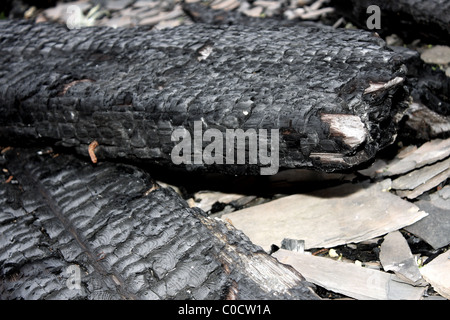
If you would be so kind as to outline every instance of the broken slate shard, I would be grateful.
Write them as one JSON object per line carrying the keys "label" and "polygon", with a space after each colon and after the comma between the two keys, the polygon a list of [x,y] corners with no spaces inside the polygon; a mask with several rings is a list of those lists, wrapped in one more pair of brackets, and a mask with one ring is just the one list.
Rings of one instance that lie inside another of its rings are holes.
{"label": "broken slate shard", "polygon": [[280,262],[292,266],[304,275],[307,281],[318,285],[327,289],[347,296],[353,298],[363,300],[418,300],[422,298],[426,288],[424,287],[416,287],[403,282],[393,274],[359,266],[353,263],[340,262],[329,258],[299,253],[280,249],[273,254]]}
{"label": "broken slate shard", "polygon": [[414,199],[445,181],[450,177],[450,158],[446,159],[429,166],[422,167],[421,169],[415,170],[396,179],[392,183],[392,188],[396,190],[396,194],[402,197],[406,197],[409,199]]}
{"label": "broken slate shard", "polygon": [[414,285],[420,284],[422,278],[416,261],[410,250],[408,243],[399,231],[393,231],[386,235],[383,242],[380,247],[380,261],[385,271],[392,271],[400,278],[404,281]]}
{"label": "broken slate shard", "polygon": [[403,174],[444,159],[450,156],[450,138],[448,139],[436,139],[425,143],[418,148],[409,147],[403,152],[398,154],[394,160],[393,160],[384,167],[377,170],[381,176],[391,176]]}
{"label": "broken slate shard", "polygon": [[93,300],[140,299],[150,300],[169,299],[312,299],[316,298],[299,273],[292,268],[279,263],[232,226],[215,219],[205,218],[205,213],[197,208],[191,208],[173,189],[156,186],[147,172],[131,165],[104,162],[93,164],[71,155],[55,154],[37,155],[36,150],[17,149],[7,152],[6,168],[17,180],[18,184],[0,183],[0,299],[89,299]]}
{"label": "broken slate shard", "polygon": [[[392,143],[396,135],[397,122],[405,107],[408,93],[405,87],[405,60],[403,56],[389,49],[382,40],[369,32],[308,25],[285,27],[216,26],[196,24],[149,32],[147,28],[116,28],[95,27],[73,30],[54,24],[1,20],[0,25],[0,115],[0,138],[14,144],[44,141],[71,148],[86,156],[90,142],[97,141],[96,155],[99,161],[109,158],[124,159],[194,170],[218,171],[230,174],[259,174],[265,166],[263,160],[268,157],[281,168],[313,168],[330,171],[352,168],[374,158],[378,150]],[[256,139],[267,148],[259,150],[254,162],[249,159],[250,150],[225,157],[227,150],[235,150],[239,142]],[[180,152],[181,162],[175,165],[171,154],[182,141],[187,144]],[[226,147],[226,133],[230,130],[241,134],[231,140],[234,148]],[[223,137],[222,144],[211,142],[206,134],[207,130]],[[200,123],[200,128],[205,135],[196,135],[194,123]],[[205,155],[219,155],[206,161]],[[173,136],[174,132],[183,132],[182,136]],[[243,165],[236,157],[244,157]],[[246,140],[244,133],[253,138]],[[270,135],[273,129],[278,135]]]}
{"label": "broken slate shard", "polygon": [[450,254],[448,250],[437,257],[420,269],[421,273],[425,280],[429,282],[437,292],[447,299],[450,299]]}
{"label": "broken slate shard", "polygon": [[450,244],[450,187],[448,185],[434,193],[430,194],[428,197],[424,197],[414,203],[421,209],[427,212],[428,216],[421,220],[405,228],[407,231],[412,233],[425,241],[435,249],[443,247]]}
{"label": "broken slate shard", "polygon": [[349,184],[343,184],[336,187],[324,189],[310,193],[287,196],[273,201],[223,215],[222,219],[230,220],[236,228],[241,230],[255,243],[261,246],[268,251],[272,244],[279,246],[284,238],[301,239],[305,241],[305,249],[320,247],[330,247],[353,242],[358,242],[376,237],[409,225],[425,217],[427,213],[421,210],[415,205],[389,192],[390,186],[390,179],[381,182],[372,184],[367,183]]}

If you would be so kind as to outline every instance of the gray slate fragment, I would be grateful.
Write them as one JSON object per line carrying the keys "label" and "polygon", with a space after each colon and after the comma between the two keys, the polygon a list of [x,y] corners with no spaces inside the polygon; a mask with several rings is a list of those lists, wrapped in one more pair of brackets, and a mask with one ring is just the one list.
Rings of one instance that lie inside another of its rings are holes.
{"label": "gray slate fragment", "polygon": [[450,244],[450,198],[447,196],[450,191],[450,186],[447,185],[442,189],[430,195],[428,199],[423,199],[416,202],[415,203],[420,209],[428,213],[429,215],[423,219],[405,228],[408,231],[419,237],[431,245],[435,250]]}
{"label": "gray slate fragment", "polygon": [[304,194],[296,194],[280,198],[260,205],[247,208],[223,215],[221,219],[229,219],[235,227],[241,230],[255,243],[261,246],[268,251],[272,244],[279,246],[284,238],[300,239],[305,241],[305,248],[330,247],[370,239],[404,227],[421,219],[427,215],[416,206],[389,192],[390,184],[389,179],[375,184],[364,183],[354,184],[349,183]]}
{"label": "gray slate fragment", "polygon": [[380,261],[385,271],[393,271],[397,276],[405,281],[415,285],[419,284],[422,279],[418,266],[406,240],[399,231],[394,231],[386,235],[383,242],[380,247]]}
{"label": "gray slate fragment", "polygon": [[447,159],[429,166],[426,166],[420,169],[407,173],[392,181],[392,188],[398,190],[411,190],[415,189],[437,175],[446,170],[450,167],[450,158]]}
{"label": "gray slate fragment", "polygon": [[433,287],[437,292],[447,299],[450,299],[450,256],[448,250],[437,257],[420,269],[423,276]]}
{"label": "gray slate fragment", "polygon": [[398,190],[396,191],[397,195],[401,196],[402,197],[406,197],[409,199],[414,199],[426,192],[427,192],[443,183],[449,178],[450,178],[450,169],[448,166],[445,170],[439,173],[428,180],[414,189],[412,190]]}
{"label": "gray slate fragment", "polygon": [[328,289],[356,299],[367,300],[418,300],[422,298],[426,288],[424,287],[416,287],[403,282],[396,276],[392,274],[359,266],[355,264],[351,263],[336,261],[329,258],[298,253],[281,249],[273,254],[279,261],[292,266],[302,273],[308,281]]}
{"label": "gray slate fragment", "polygon": [[418,148],[413,150],[402,156],[398,155],[391,163],[389,163],[383,168],[379,170],[381,176],[391,176],[403,174],[411,171],[447,158],[450,154],[450,138],[448,139],[435,139],[425,143]]}

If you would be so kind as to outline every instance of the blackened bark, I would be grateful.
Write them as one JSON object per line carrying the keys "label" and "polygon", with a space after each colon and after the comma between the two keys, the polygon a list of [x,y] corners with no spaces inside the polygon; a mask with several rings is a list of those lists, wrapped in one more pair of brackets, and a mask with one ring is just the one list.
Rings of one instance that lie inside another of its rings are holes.
{"label": "blackened bark", "polygon": [[[144,28],[121,29],[91,28],[69,31],[62,26],[47,24],[34,25],[24,22],[2,21],[0,27],[0,114],[0,138],[16,144],[50,138],[64,146],[73,147],[81,154],[88,155],[88,145],[94,140],[99,142],[96,152],[98,158],[138,159],[168,166],[173,165],[170,154],[176,142],[170,140],[174,129],[185,129],[193,136],[194,121],[202,121],[203,129],[216,128],[225,135],[226,129],[275,129],[279,131],[280,168],[315,168],[329,171],[348,169],[372,159],[378,150],[392,142],[396,132],[396,114],[400,111],[405,94],[403,57],[385,47],[383,41],[370,33],[313,26],[282,28],[192,25],[154,32]],[[261,163],[238,165],[207,165],[203,163],[184,165],[189,170],[201,169],[229,173],[260,173]]]}
{"label": "blackened bark", "polygon": [[[34,150],[17,149],[6,152],[5,166],[14,179],[0,185],[0,299],[223,299],[231,297],[237,299],[312,299],[316,298],[300,274],[290,267],[282,264],[256,246],[241,232],[219,220],[207,218],[200,209],[192,208],[170,188],[166,189],[155,184],[147,173],[133,166],[103,162],[96,165],[79,159],[71,155],[39,154]],[[71,273],[79,269],[78,277]]]}

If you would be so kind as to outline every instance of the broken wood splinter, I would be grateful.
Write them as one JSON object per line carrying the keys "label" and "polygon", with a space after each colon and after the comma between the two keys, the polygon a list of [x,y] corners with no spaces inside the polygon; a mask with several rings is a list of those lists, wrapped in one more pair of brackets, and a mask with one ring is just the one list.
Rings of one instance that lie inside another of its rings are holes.
{"label": "broken wood splinter", "polygon": [[144,196],[147,196],[154,191],[160,188],[159,187],[157,184],[154,184],[151,188],[144,193]]}
{"label": "broken wood splinter", "polygon": [[11,174],[4,183],[7,184],[11,182],[13,178],[13,177]]}
{"label": "broken wood splinter", "polygon": [[97,146],[99,145],[97,141],[95,140],[92,142],[91,142],[88,148],[89,155],[93,163],[97,163],[97,158],[94,151]]}
{"label": "broken wood splinter", "polygon": [[377,91],[384,90],[388,89],[397,85],[403,82],[404,80],[404,78],[400,77],[395,77],[395,78],[385,83],[374,83],[370,82],[370,86],[369,87],[365,89],[364,94],[372,93]]}

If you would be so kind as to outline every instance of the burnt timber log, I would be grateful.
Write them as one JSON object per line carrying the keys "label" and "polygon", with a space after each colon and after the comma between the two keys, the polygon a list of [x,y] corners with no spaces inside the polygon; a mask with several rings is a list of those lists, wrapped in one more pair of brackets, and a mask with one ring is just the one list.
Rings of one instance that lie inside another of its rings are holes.
{"label": "burnt timber log", "polygon": [[2,153],[8,160],[3,164],[14,178],[0,186],[0,299],[7,299],[316,299],[317,297],[300,274],[290,267],[282,264],[255,245],[242,233],[229,224],[216,219],[207,218],[199,208],[190,208],[184,200],[170,188],[163,188],[153,182],[148,173],[133,166],[103,162],[95,165],[71,155],[59,155],[37,150],[13,149]]}
{"label": "burnt timber log", "polygon": [[381,18],[381,30],[372,30],[384,35],[396,34],[406,41],[412,41],[416,39],[420,39],[434,43],[450,44],[450,2],[437,0],[399,0],[395,1],[387,0],[332,0],[332,5],[336,7],[339,12],[351,20],[356,25],[361,28],[367,28],[366,22],[371,14],[367,12],[367,8],[372,5],[376,5],[380,8]]}
{"label": "burnt timber log", "polygon": [[[392,142],[396,133],[397,116],[405,106],[403,102],[406,96],[404,58],[386,47],[383,41],[371,33],[352,30],[335,30],[326,27],[304,26],[285,28],[262,28],[238,26],[211,26],[198,24],[153,32],[145,28],[115,29],[96,27],[69,31],[63,26],[2,20],[0,24],[0,138],[8,143],[17,145],[39,141],[54,142],[66,147],[72,147],[81,154],[88,156],[88,147],[94,140],[99,143],[95,153],[99,159],[112,158],[140,160],[173,167],[171,153],[177,142],[170,139],[174,130],[180,128],[194,137],[194,122],[200,123],[203,130],[214,128],[225,134],[226,129],[259,130],[276,130],[279,134],[279,168],[312,168],[329,171],[348,169],[371,160],[379,150]],[[208,170],[234,174],[259,174],[263,163],[227,164],[183,164],[189,170]],[[209,143],[203,140],[203,148]]]}

